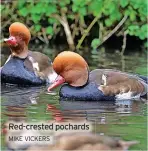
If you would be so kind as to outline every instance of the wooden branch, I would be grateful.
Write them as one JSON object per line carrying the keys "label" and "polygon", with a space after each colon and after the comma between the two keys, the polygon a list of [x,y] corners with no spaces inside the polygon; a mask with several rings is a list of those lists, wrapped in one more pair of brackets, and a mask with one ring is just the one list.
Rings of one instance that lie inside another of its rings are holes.
{"label": "wooden branch", "polygon": [[49,17],[52,17],[56,19],[57,19],[63,26],[64,22],[61,17],[62,16],[55,14],[53,14]]}
{"label": "wooden branch", "polygon": [[125,71],[125,56],[123,55],[122,54],[121,59],[122,71]]}
{"label": "wooden branch", "polygon": [[103,37],[102,33],[103,29],[103,25],[101,21],[99,24],[98,22],[99,26],[99,38],[101,41]]}
{"label": "wooden branch", "polygon": [[76,47],[76,49],[78,49],[82,46],[81,45],[83,42],[85,38],[86,37],[93,26],[98,20],[100,17],[100,13],[99,15],[95,17],[91,23],[85,31],[85,32],[79,41]]}
{"label": "wooden branch", "polygon": [[44,39],[45,43],[48,44],[49,44],[49,40],[48,39],[44,28],[42,28],[42,32]]}
{"label": "wooden branch", "polygon": [[78,16],[75,16],[75,21],[72,34],[72,38],[75,39],[76,34],[78,30],[78,29],[77,25],[79,20]]}
{"label": "wooden branch", "polygon": [[63,25],[64,29],[67,39],[68,44],[70,49],[73,51],[75,48],[74,42],[72,36],[70,28],[66,17],[65,14],[62,14],[62,16],[60,16],[56,14],[52,14],[51,17],[54,17],[56,19]]}
{"label": "wooden branch", "polygon": [[127,36],[126,38],[128,32],[127,29],[124,33],[123,39],[123,43],[121,53],[121,59],[122,67],[122,71],[125,71],[125,59],[124,54],[126,47]]}
{"label": "wooden branch", "polygon": [[126,37],[128,32],[126,31],[125,30],[123,37],[123,43],[121,52],[121,56],[123,56],[126,48],[126,43],[127,37]]}
{"label": "wooden branch", "polygon": [[124,16],[120,22],[118,24],[109,34],[104,37],[102,42],[96,47],[99,47],[101,45],[113,35],[125,22],[127,20],[128,16]]}
{"label": "wooden branch", "polygon": [[64,22],[63,26],[64,28],[65,33],[67,38],[67,41],[69,45],[69,48],[73,51],[75,49],[74,42],[73,40],[71,31],[67,20],[66,16],[63,16],[62,19]]}
{"label": "wooden branch", "polygon": [[44,38],[41,36],[37,36],[42,42],[46,43]]}

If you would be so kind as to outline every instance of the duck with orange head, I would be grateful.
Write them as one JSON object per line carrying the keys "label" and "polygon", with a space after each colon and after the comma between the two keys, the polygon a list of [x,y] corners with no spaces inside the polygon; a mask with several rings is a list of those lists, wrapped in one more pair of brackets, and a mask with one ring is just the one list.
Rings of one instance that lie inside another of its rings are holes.
{"label": "duck with orange head", "polygon": [[127,73],[119,71],[117,71],[109,69],[97,69],[90,72],[89,73],[89,68],[87,62],[78,54],[77,53],[68,51],[63,51],[65,52],[62,52],[54,59],[53,64],[53,68],[58,75],[57,79],[55,81],[52,85],[49,86],[48,91],[50,91],[60,85],[64,83],[65,83],[61,88],[59,93],[61,98],[73,99],[76,100],[105,100],[126,99],[134,99],[145,96],[147,93],[147,77]]}
{"label": "duck with orange head", "polygon": [[44,84],[48,82],[49,83],[53,82],[57,76],[52,67],[52,63],[49,57],[39,52],[31,51],[29,51],[28,46],[29,42],[31,38],[31,34],[28,28],[23,24],[19,22],[15,22],[10,25],[9,30],[10,37],[4,39],[11,51],[11,54],[4,65],[1,70],[1,75],[2,83],[8,83],[24,85],[39,85]]}

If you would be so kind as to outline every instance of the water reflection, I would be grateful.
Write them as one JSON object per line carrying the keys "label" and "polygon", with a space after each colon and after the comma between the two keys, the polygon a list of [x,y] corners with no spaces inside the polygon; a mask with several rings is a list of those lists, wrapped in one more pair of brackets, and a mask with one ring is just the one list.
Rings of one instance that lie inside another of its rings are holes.
{"label": "water reflection", "polygon": [[20,87],[13,85],[7,84],[5,85],[1,85],[1,97],[2,113],[1,111],[2,117],[2,122],[5,122],[10,120],[19,121],[23,120],[27,120],[28,105],[35,104],[37,104],[38,98],[39,95],[44,92],[45,87]]}
{"label": "water reflection", "polygon": [[96,122],[101,124],[110,123],[117,123],[117,122],[120,116],[134,116],[138,115],[139,116],[144,115],[142,107],[143,103],[138,100],[139,101],[133,100],[129,100],[111,101],[98,101],[94,102],[72,101],[62,101],[64,100],[60,101],[60,105],[62,110],[63,116],[64,114],[64,119],[72,119],[74,120],[76,118],[86,119],[89,121],[91,121]]}
{"label": "water reflection", "polygon": [[[146,124],[147,106],[146,101],[138,100],[131,100],[109,101],[99,101],[93,102],[83,101],[59,100],[59,96],[58,93],[54,94],[48,94],[46,90],[46,86],[40,87],[18,87],[11,85],[1,85],[1,91],[2,119],[2,129],[4,124],[4,123],[10,120],[14,120],[16,121],[23,120],[33,122],[54,120],[58,121],[70,121],[87,120],[95,123],[95,132],[100,134],[104,134],[114,136],[127,136],[126,139],[131,139],[141,140],[143,146],[138,149],[145,149],[146,143],[142,140],[146,140]],[[98,55],[94,54],[87,57],[91,69],[98,68],[115,68],[121,70],[122,66],[120,60],[120,58],[113,55]],[[129,56],[125,58],[125,70],[129,72],[134,72],[135,67],[139,66],[146,64],[146,60],[144,61],[140,61],[140,58],[133,56],[130,58]]]}
{"label": "water reflection", "polygon": [[[135,134],[136,136],[136,140],[146,139],[146,120],[142,118],[146,116],[146,104],[140,100],[131,100],[109,101],[99,101],[93,102],[85,101],[81,101],[59,100],[58,93],[55,95],[51,95],[46,93],[46,87],[35,87],[29,88],[25,87],[23,88],[2,86],[2,133],[5,134],[5,123],[10,120],[19,121],[23,121],[21,120],[27,121],[34,122],[56,120],[54,121],[60,122],[77,121],[86,120],[94,123],[94,129],[95,133],[102,135],[107,135],[117,137],[124,137],[128,138],[133,137],[131,140],[135,140]],[[132,131],[133,127],[135,127],[136,131]],[[142,126],[142,131],[141,129]]]}
{"label": "water reflection", "polygon": [[3,84],[1,87],[1,92],[2,100],[3,100],[1,104],[4,106],[20,106],[28,104],[33,104],[37,103],[36,100],[39,95],[40,94],[45,90],[45,86],[39,87],[19,87],[14,85],[6,84],[8,85]]}
{"label": "water reflection", "polygon": [[[30,87],[32,88],[25,87],[21,87],[21,88],[14,86],[2,85],[2,89],[1,93],[2,97],[2,106],[4,106],[2,112],[3,115],[7,116],[12,119],[12,117],[17,119],[20,118],[24,118],[29,117],[30,120],[34,121],[37,116],[42,114],[44,116],[48,119],[47,115],[51,114],[50,115],[49,121],[50,119],[61,120],[76,120],[80,119],[82,120],[84,119],[90,121],[101,123],[113,123],[119,119],[119,116],[122,116],[143,115],[143,102],[140,100],[135,100],[101,101],[84,101],[58,100],[58,93],[54,96],[55,95],[46,94],[46,87]],[[43,98],[41,97],[39,96],[43,96]],[[42,116],[41,119],[43,118]]]}

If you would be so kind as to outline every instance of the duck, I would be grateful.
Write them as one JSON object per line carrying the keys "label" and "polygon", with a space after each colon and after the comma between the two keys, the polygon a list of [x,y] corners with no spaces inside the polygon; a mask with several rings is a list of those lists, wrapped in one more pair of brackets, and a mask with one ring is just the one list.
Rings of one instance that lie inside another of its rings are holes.
{"label": "duck", "polygon": [[83,101],[112,100],[120,100],[133,99],[137,99],[141,97],[145,97],[147,93],[147,77],[140,75],[132,74],[124,72],[118,70],[106,69],[96,69],[90,72],[89,67],[87,63],[84,58],[77,53],[75,52],[67,51],[63,51],[56,56],[53,62],[53,67],[54,71],[58,74],[58,76],[54,82],[48,87],[48,91],[50,92],[55,88],[61,85],[62,85],[61,90],[60,88],[59,94],[61,99],[66,99]]}
{"label": "duck", "polygon": [[18,84],[25,85],[39,85],[53,82],[57,76],[56,72],[53,70],[52,66],[52,62],[50,58],[44,54],[39,52],[33,51],[28,50],[28,45],[31,39],[31,34],[27,26],[22,23],[18,22],[15,22],[10,25],[9,30],[9,34],[10,34],[9,38],[5,38],[4,40],[10,49],[11,50],[11,54],[8,58],[4,65],[1,69],[1,75],[2,83]]}
{"label": "duck", "polygon": [[49,150],[55,151],[60,150],[65,151],[69,150],[80,151],[84,150],[103,151],[125,151],[132,146],[138,144],[139,142],[134,140],[128,141],[123,140],[119,138],[114,138],[110,136],[102,136],[97,134],[85,132],[86,133],[82,132],[66,132],[68,133],[63,133],[55,135],[54,144],[50,144],[42,146],[35,146],[35,145],[28,148],[27,151],[35,151],[33,150],[40,151],[42,150],[47,151],[51,151]]}

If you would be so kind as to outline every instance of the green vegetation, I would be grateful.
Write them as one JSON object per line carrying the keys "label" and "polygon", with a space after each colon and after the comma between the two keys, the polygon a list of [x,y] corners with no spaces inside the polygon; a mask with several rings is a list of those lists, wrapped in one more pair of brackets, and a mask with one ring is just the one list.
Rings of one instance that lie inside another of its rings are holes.
{"label": "green vegetation", "polygon": [[[57,35],[63,34],[65,31],[66,38],[70,48],[72,50],[81,48],[83,41],[88,39],[86,38],[91,35],[91,47],[95,49],[102,44],[109,38],[114,34],[117,36],[127,36],[125,35],[135,36],[142,40],[146,40],[147,36],[147,30],[148,26],[146,21],[147,19],[147,0],[61,0],[34,0],[27,2],[24,0],[10,2],[6,1],[2,1],[1,7],[2,15],[2,30],[7,31],[6,27],[8,27],[11,23],[16,21],[20,21],[26,24],[30,27],[32,34],[42,41],[48,44],[50,39],[55,39]],[[147,42],[143,45],[146,47],[148,45]]]}

